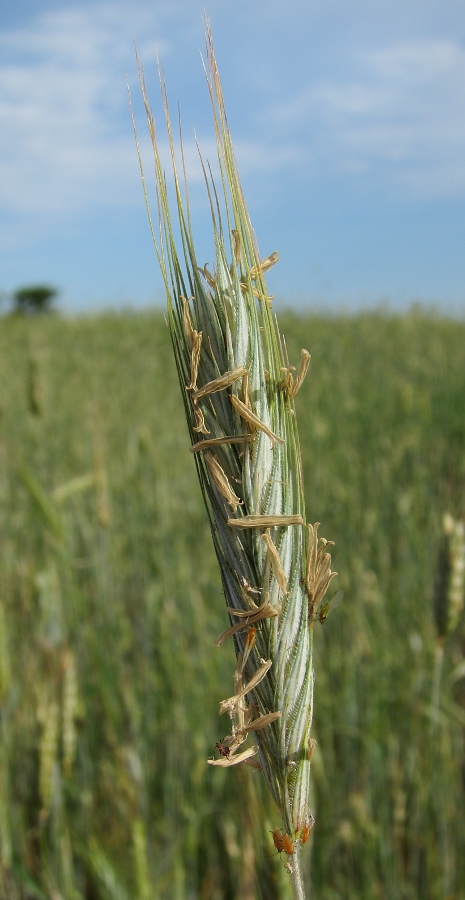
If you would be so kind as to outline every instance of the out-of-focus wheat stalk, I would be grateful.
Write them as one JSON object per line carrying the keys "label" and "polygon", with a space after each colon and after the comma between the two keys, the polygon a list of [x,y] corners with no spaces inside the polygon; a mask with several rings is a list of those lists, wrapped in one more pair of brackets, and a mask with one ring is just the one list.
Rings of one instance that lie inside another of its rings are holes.
{"label": "out-of-focus wheat stalk", "polygon": [[[211,173],[202,161],[210,203],[215,251],[215,269],[199,265],[195,251],[182,145],[180,141],[184,191],[181,186],[164,79],[160,80],[173,169],[177,222],[173,223],[155,127],[140,66],[140,79],[155,159],[159,229],[149,219],[167,294],[169,324],[195,461],[209,517],[231,624],[217,639],[217,645],[232,637],[237,658],[232,695],[220,703],[220,714],[230,717],[229,734],[216,745],[221,758],[208,760],[212,766],[226,767],[246,763],[262,771],[283,818],[282,839],[295,896],[304,897],[299,862],[300,847],[307,838],[312,819],[309,807],[310,764],[314,748],[311,732],[313,701],[312,635],[314,618],[333,576],[327,541],[318,538],[318,524],[306,528],[299,443],[293,402],[306,374],[311,357],[302,349],[299,373],[289,364],[285,344],[273,315],[264,274],[279,259],[276,252],[261,260],[237,172],[210,30],[207,23],[207,79],[213,111],[222,191],[221,203]],[[249,733],[255,732],[256,743],[244,749]]]}
{"label": "out-of-focus wheat stalk", "polygon": [[443,520],[443,531],[437,566],[434,599],[434,608],[437,637],[436,641],[431,708],[432,729],[438,721],[439,713],[442,669],[444,656],[444,645],[447,638],[457,627],[463,610],[465,582],[465,526],[463,521],[454,519],[449,513],[445,513]]}

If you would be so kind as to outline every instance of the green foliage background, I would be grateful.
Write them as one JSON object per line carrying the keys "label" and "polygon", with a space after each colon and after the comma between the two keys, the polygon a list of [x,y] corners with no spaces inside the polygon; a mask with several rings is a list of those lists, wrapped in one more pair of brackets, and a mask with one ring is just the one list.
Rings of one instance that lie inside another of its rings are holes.
{"label": "green foliage background", "polygon": [[[74,319],[3,319],[0,323],[0,713],[0,897],[10,900],[211,900],[288,900],[289,888],[281,859],[273,854],[270,830],[282,825],[253,771],[214,771],[205,764],[227,727],[217,714],[219,700],[232,691],[233,648],[212,645],[227,620],[206,517],[197,482],[167,329],[162,316],[154,313]],[[291,362],[298,364],[301,345],[312,352],[311,371],[297,399],[309,522],[321,521],[321,535],[336,542],[333,562],[346,595],[342,606],[316,632],[316,669],[313,845],[305,857],[314,900],[459,900],[465,896],[465,697],[460,668],[465,649],[463,622],[446,643],[439,720],[432,723],[430,712],[436,639],[432,611],[432,595],[443,513],[465,516],[465,325],[418,311],[402,316],[373,313],[347,317],[281,315]]]}

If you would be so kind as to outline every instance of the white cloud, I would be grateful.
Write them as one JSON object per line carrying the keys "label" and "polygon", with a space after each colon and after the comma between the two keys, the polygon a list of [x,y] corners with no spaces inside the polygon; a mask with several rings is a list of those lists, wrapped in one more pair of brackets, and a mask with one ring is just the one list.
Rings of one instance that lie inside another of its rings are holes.
{"label": "white cloud", "polygon": [[[134,150],[128,128],[121,124],[123,109],[129,122],[124,86],[124,69],[134,67],[127,35],[128,26],[127,5],[115,3],[95,5],[89,9],[71,9],[42,15],[34,24],[0,36],[3,61],[0,66],[0,162],[2,173],[0,184],[0,204],[16,215],[23,213],[42,215],[81,211],[89,204],[128,202],[128,188],[135,179]],[[147,16],[142,8],[131,18],[142,27],[147,24]],[[157,26],[152,15],[152,28]]]}
{"label": "white cloud", "polygon": [[[192,0],[113,0],[81,6],[75,6],[41,14],[18,29],[0,32],[0,206],[5,223],[1,234],[11,243],[66,222],[89,217],[104,209],[111,214],[141,204],[139,177],[125,89],[125,73],[129,72],[137,105],[139,101],[131,36],[137,35],[141,59],[151,67],[155,42],[162,56],[169,59],[171,47],[165,37],[176,33],[175,52],[182,55],[182,40],[193,41],[188,23],[186,35],[182,32],[184,15]],[[235,147],[240,170],[245,175],[286,169],[289,178],[302,178],[307,173],[360,177],[366,184],[380,183],[412,197],[441,196],[465,192],[465,50],[456,40],[401,41],[381,48],[361,51],[341,76],[341,63],[334,76],[316,79],[283,107],[273,109],[263,120],[272,126],[268,133],[256,119],[257,132],[246,139],[236,134]],[[194,181],[203,179],[194,140],[185,140],[188,175]],[[202,152],[213,164],[216,156],[211,131],[205,130],[207,138],[200,137]],[[148,142],[141,115],[141,142],[148,171],[151,165]],[[180,66],[179,75],[185,88],[190,79]],[[221,0],[212,0],[213,6],[222,6]],[[208,100],[205,94],[205,111],[208,118]]]}
{"label": "white cloud", "polygon": [[[0,161],[0,206],[17,220],[25,216],[35,217],[40,224],[104,207],[117,208],[140,203],[139,174],[131,128],[124,73],[130,72],[137,104],[139,92],[136,82],[132,35],[144,36],[138,48],[141,59],[153,63],[155,42],[162,58],[170,50],[164,39],[166,22],[181,16],[183,0],[152,4],[143,1],[139,3],[109,2],[45,13],[22,28],[0,34]],[[286,147],[271,149],[253,141],[237,143],[237,153],[245,169],[278,167],[295,158],[295,151]],[[194,141],[187,140],[185,144],[188,173],[193,180],[203,178]],[[211,160],[216,156],[211,140],[201,141],[203,154]],[[145,159],[151,159],[142,119],[141,141]]]}
{"label": "white cloud", "polygon": [[274,120],[286,126],[310,131],[314,170],[342,174],[365,173],[417,198],[447,196],[465,192],[465,48],[453,40],[414,40],[363,53],[356,62],[356,72],[341,78],[313,83],[286,105],[273,111]]}
{"label": "white cloud", "polygon": [[420,41],[404,41],[384,49],[371,52],[367,54],[367,62],[372,65],[375,72],[380,76],[394,79],[411,84],[421,85],[434,83],[438,78],[455,72],[457,68],[463,68],[464,58],[464,51],[459,45],[450,40],[429,39]]}

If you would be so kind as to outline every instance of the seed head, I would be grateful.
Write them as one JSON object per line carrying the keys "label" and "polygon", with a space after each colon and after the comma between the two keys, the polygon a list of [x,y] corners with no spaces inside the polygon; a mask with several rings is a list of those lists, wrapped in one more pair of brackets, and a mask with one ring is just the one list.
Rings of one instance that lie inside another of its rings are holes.
{"label": "seed head", "polygon": [[456,628],[463,610],[465,587],[465,524],[460,520],[455,520],[448,512],[443,518],[443,532],[439,550],[436,573],[434,597],[434,610],[438,637],[442,642]]}
{"label": "seed head", "polygon": [[[199,264],[195,252],[183,155],[184,192],[178,172],[165,86],[161,76],[161,89],[173,167],[177,220],[183,252],[176,247],[168,192],[142,73],[140,79],[154,151],[160,236],[152,232],[167,294],[168,320],[196,465],[210,521],[231,625],[216,640],[218,647],[231,636],[234,642],[237,660],[233,695],[220,703],[220,714],[230,716],[230,734],[223,739],[220,759],[209,759],[210,766],[225,767],[245,763],[260,768],[283,817],[288,857],[309,818],[308,807],[310,766],[314,743],[310,736],[313,708],[312,636],[315,613],[333,576],[327,540],[318,542],[317,526],[306,529],[300,454],[294,400],[308,369],[310,354],[303,349],[300,371],[295,379],[273,314],[264,275],[278,260],[278,252],[261,259],[239,181],[211,36],[207,26],[207,83],[211,98],[222,189],[222,201],[204,165],[206,188],[210,199],[215,260],[213,270]],[[257,744],[240,750],[252,730]]]}

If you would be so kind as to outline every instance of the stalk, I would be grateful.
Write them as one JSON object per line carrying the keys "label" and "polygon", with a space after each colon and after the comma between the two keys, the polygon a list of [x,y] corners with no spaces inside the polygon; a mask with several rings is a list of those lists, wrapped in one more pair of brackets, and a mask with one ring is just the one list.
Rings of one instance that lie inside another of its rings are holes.
{"label": "stalk", "polygon": [[[220,703],[219,713],[229,718],[229,734],[215,746],[220,758],[207,760],[214,768],[245,764],[261,771],[281,814],[281,825],[273,834],[276,848],[285,853],[296,899],[304,897],[299,854],[314,821],[309,806],[310,765],[315,743],[311,737],[313,709],[313,622],[333,576],[327,540],[318,537],[318,523],[306,526],[301,460],[294,401],[308,369],[310,354],[302,349],[299,373],[290,365],[266,286],[265,272],[278,261],[278,252],[261,260],[239,180],[209,25],[206,29],[207,60],[206,75],[212,106],[222,192],[218,190],[202,161],[210,204],[215,255],[214,269],[199,265],[195,253],[181,136],[180,153],[183,178],[179,176],[165,85],[160,72],[161,91],[172,161],[176,207],[176,235],[157,140],[157,135],[140,66],[140,80],[154,152],[158,213],[158,233],[154,227],[145,193],[154,243],[166,289],[169,325],[194,458],[209,518],[229,615],[229,627],[215,640],[218,646],[232,638],[237,657],[231,696]],[[256,742],[244,747],[252,732]]]}
{"label": "stalk", "polygon": [[463,521],[455,519],[447,512],[443,518],[442,536],[438,556],[434,592],[434,613],[436,628],[436,642],[430,715],[431,719],[431,732],[433,735],[439,724],[441,686],[445,641],[456,630],[463,611],[465,591],[465,526]]}
{"label": "stalk", "polygon": [[286,865],[289,872],[292,886],[294,900],[305,900],[305,893],[301,867],[300,860],[300,855],[301,849],[300,842],[297,841],[291,863],[290,861]]}

